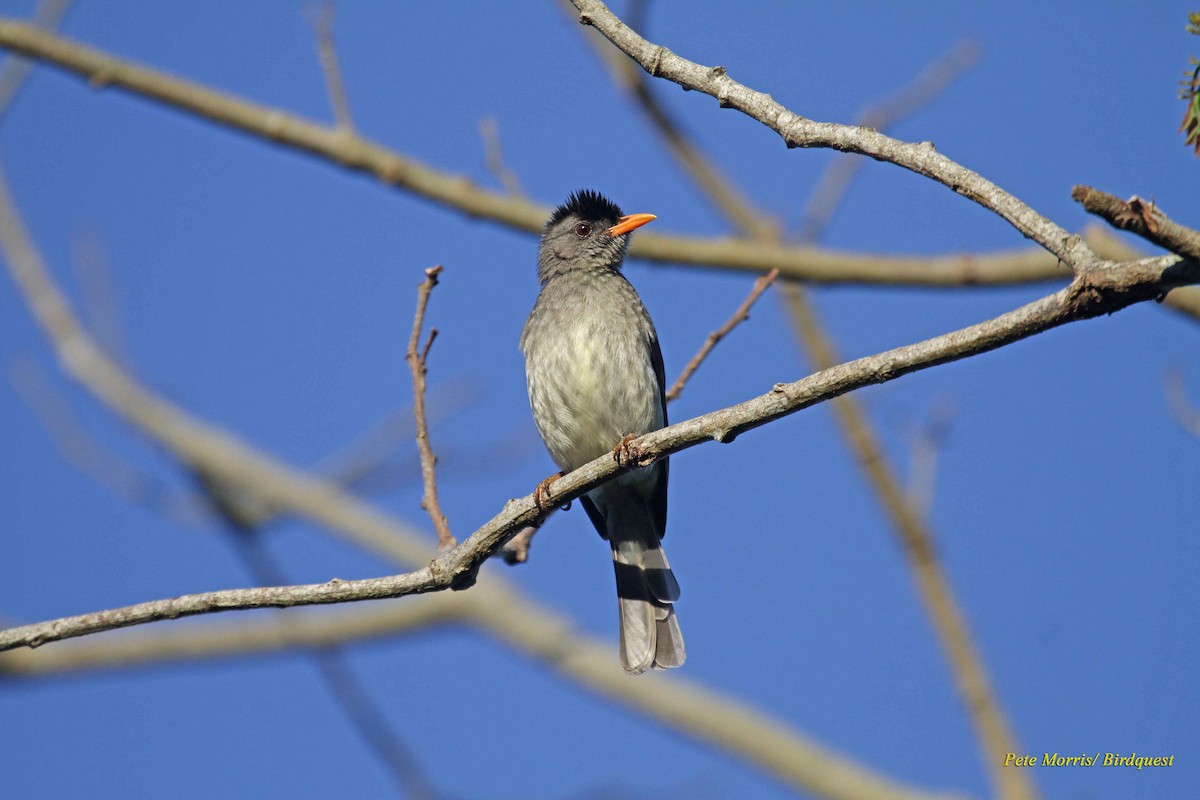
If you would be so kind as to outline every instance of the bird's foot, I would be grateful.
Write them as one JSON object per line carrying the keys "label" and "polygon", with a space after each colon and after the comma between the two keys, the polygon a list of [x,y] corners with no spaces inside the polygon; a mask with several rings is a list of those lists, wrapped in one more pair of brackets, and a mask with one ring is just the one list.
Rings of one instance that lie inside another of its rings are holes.
{"label": "bird's foot", "polygon": [[636,446],[634,442],[638,437],[634,434],[629,434],[622,438],[613,449],[613,457],[620,467],[625,468],[639,466],[644,455],[640,447]]}
{"label": "bird's foot", "polygon": [[534,498],[536,506],[540,512],[545,513],[554,507],[551,503],[549,495],[551,485],[566,474],[563,472],[558,472],[546,478],[539,483],[534,492]]}

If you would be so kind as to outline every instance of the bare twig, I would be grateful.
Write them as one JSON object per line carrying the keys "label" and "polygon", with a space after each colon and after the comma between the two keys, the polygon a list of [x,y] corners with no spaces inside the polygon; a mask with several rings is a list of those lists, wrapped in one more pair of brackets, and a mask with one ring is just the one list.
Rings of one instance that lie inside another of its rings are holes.
{"label": "bare twig", "polygon": [[[993,694],[981,660],[970,645],[970,636],[949,583],[933,555],[932,536],[923,526],[921,515],[905,503],[899,480],[887,462],[868,418],[855,397],[846,395],[834,399],[835,414],[851,447],[889,513],[922,590],[922,598],[956,676],[966,713],[976,724],[986,767],[1003,796],[1030,797],[1035,792],[1023,775],[1000,774],[994,754],[1016,745]],[[707,158],[685,140],[681,143],[677,126],[663,126],[669,115],[661,109],[646,86],[636,95],[683,168],[726,214],[743,235],[759,240],[774,240],[779,237],[767,213],[752,206]],[[862,161],[847,154],[835,160],[810,199],[802,235],[810,242],[818,239]],[[819,370],[836,365],[836,355],[804,288],[794,281],[785,281],[780,289],[801,340]],[[960,57],[941,60],[940,67],[925,71],[913,85],[863,115],[866,120],[879,127],[893,122],[896,114],[912,112],[919,100],[931,100],[962,69]],[[632,79],[645,83],[638,75]]]}
{"label": "bare twig", "polygon": [[[282,572],[261,545],[260,528],[274,516],[273,510],[256,501],[252,493],[239,492],[216,477],[197,473],[204,499],[183,492],[120,459],[95,441],[74,418],[65,399],[53,392],[33,359],[24,359],[9,366],[13,384],[40,418],[68,462],[131,502],[148,507],[171,521],[198,525],[205,521],[201,514],[201,506],[221,517],[238,553],[259,586],[284,583]],[[433,794],[420,766],[372,702],[338,647],[328,646],[313,649],[310,655],[336,701],[363,738],[389,770],[406,797],[431,798]]]}
{"label": "bare twig", "polygon": [[72,240],[72,262],[84,299],[81,304],[86,324],[97,341],[119,364],[126,365],[130,363],[125,338],[117,290],[102,239],[96,231],[87,231]]}
{"label": "bare twig", "polygon": [[664,47],[650,43],[624,24],[599,0],[573,0],[583,24],[592,25],[654,77],[660,77],[717,99],[723,108],[734,108],[778,133],[789,147],[817,147],[857,153],[896,165],[941,183],[999,216],[1025,236],[1038,243],[1077,273],[1098,265],[1099,259],[1082,241],[990,181],[936,151],[931,142],[906,143],[865,128],[811,120],[798,115],[773,100],[770,96],[751,89],[731,79],[723,67],[706,67],[676,55]]}
{"label": "bare twig", "polygon": [[[924,341],[846,363],[789,384],[779,384],[768,394],[642,436],[635,442],[646,463],[707,441],[729,442],[742,432],[864,386],[888,381],[914,371],[989,351],[1069,322],[1104,315],[1153,298],[1176,286],[1200,282],[1200,264],[1175,257],[1162,257],[1092,268],[1077,276],[1071,286],[988,321]],[[46,272],[0,180],[0,238],[11,273],[62,359],[64,368],[135,425],[176,449],[185,460],[223,465],[226,471],[260,485],[264,493],[314,518],[348,531],[389,530],[392,526],[363,507],[353,506],[322,485],[293,476],[287,468],[250,451],[220,432],[180,418],[176,411],[128,380],[88,338]],[[302,586],[235,590],[186,596],[16,628],[0,633],[0,650],[32,645],[150,621],[239,608],[346,602],[461,587],[471,581],[481,562],[518,531],[542,516],[532,495],[514,501],[468,539],[421,570],[400,576]],[[577,497],[615,475],[621,468],[606,454],[556,482],[556,499],[563,502]]]}
{"label": "bare twig", "polygon": [[54,388],[36,360],[26,355],[8,364],[8,373],[11,383],[48,433],[53,444],[67,463],[128,502],[153,511],[176,524],[200,527],[208,518],[204,508],[193,496],[142,470],[107,449],[91,436],[75,416],[66,398]]}
{"label": "bare twig", "polygon": [[[414,800],[432,800],[434,794],[420,762],[388,722],[349,663],[344,649],[336,644],[309,647],[307,653],[334,699],[362,739],[388,770],[404,797]],[[225,528],[239,557],[259,586],[285,583],[285,574],[265,547],[259,530],[248,530],[236,525]],[[280,616],[287,612],[277,611]]]}
{"label": "bare twig", "polygon": [[[930,104],[939,97],[957,80],[976,65],[980,56],[980,46],[972,40],[963,40],[929,65],[908,85],[881,102],[864,110],[858,117],[857,125],[883,130]],[[821,237],[854,178],[866,162],[861,158],[849,153],[840,153],[822,174],[811,192],[801,218],[797,238],[805,244],[815,244]]]}
{"label": "bare twig", "polygon": [[443,268],[440,264],[425,270],[425,278],[418,288],[418,300],[406,357],[412,375],[414,399],[413,411],[417,433],[416,438],[421,458],[424,493],[422,505],[431,518],[437,532],[439,548],[444,551],[454,547],[456,543],[440,505],[437,492],[436,465],[437,460],[431,448],[425,406],[427,362],[428,353],[437,334],[437,328],[431,329],[423,350],[418,352],[425,314],[431,293]]}
{"label": "bare twig", "polygon": [[[1029,798],[1037,795],[1027,774],[1002,767],[1003,753],[1017,750],[1016,738],[1003,712],[965,616],[941,561],[932,533],[917,506],[910,502],[863,407],[855,396],[844,395],[832,407],[854,455],[888,516],[916,582],[922,602],[941,644],[964,709],[977,731],[982,762],[1001,798]],[[815,313],[815,307],[800,290],[783,294],[792,309],[791,317],[817,369],[826,369],[837,356]]]}
{"label": "bare twig", "polygon": [[1147,201],[1135,196],[1126,201],[1088,186],[1075,186],[1072,192],[1072,198],[1081,203],[1088,212],[1102,217],[1115,227],[1132,232],[1153,243],[1174,253],[1195,260],[1200,260],[1200,231],[1187,228],[1172,221],[1151,201]]}
{"label": "bare twig", "polygon": [[[411,442],[415,435],[413,410],[409,407],[399,407],[389,411],[373,425],[339,450],[313,466],[312,471],[322,476],[331,483],[346,488],[356,488],[369,493],[393,485],[396,481],[389,481],[385,468],[401,448]],[[471,383],[463,379],[454,379],[434,387],[427,395],[427,424],[433,428],[478,401],[477,393]],[[411,479],[412,472],[407,471],[406,478]],[[433,398],[433,403],[428,402],[429,393]]]}
{"label": "bare twig", "polygon": [[516,173],[507,166],[504,159],[498,124],[495,118],[490,116],[485,116],[480,120],[479,125],[480,134],[484,144],[486,165],[488,169],[501,185],[509,196],[522,198],[526,197]]}
{"label": "bare twig", "polygon": [[939,458],[955,414],[954,404],[950,396],[935,399],[931,407],[928,420],[916,422],[910,443],[909,478],[905,495],[907,500],[923,517],[928,515],[934,500]]}
{"label": "bare twig", "polygon": [[320,648],[312,652],[323,679],[333,693],[335,698],[363,739],[388,769],[405,798],[409,800],[431,800],[438,796],[416,754],[394,730],[353,669],[343,650],[336,648]]}
{"label": "bare twig", "polygon": [[323,0],[318,7],[314,4],[307,7],[306,11],[316,36],[318,54],[337,128],[350,134],[355,130],[349,106],[348,97],[342,77],[334,37],[334,23],[336,4],[334,0]]}
{"label": "bare twig", "polygon": [[506,543],[501,550],[501,555],[506,563],[513,565],[527,562],[532,542],[540,527],[531,525],[521,530]]}
{"label": "bare twig", "polygon": [[[24,23],[0,18],[0,46],[76,73],[94,86],[120,88],[279,145],[308,153],[347,169],[367,173],[386,183],[471,216],[533,233],[540,233],[551,208],[486,189],[465,178],[433,170],[414,159],[334,127],[323,126],[279,109],[251,102],[123,60],[63,38],[45,34]],[[1040,250],[1024,249],[984,254],[956,254],[940,256],[895,257],[722,238],[682,236],[645,232],[631,241],[630,256],[647,260],[763,273],[777,267],[782,275],[810,282],[953,287],[1060,281],[1066,277],[1056,258]],[[1091,232],[1082,238],[1105,259],[1124,262],[1140,255],[1111,236]],[[1166,303],[1200,319],[1200,288],[1174,292]]]}
{"label": "bare twig", "polygon": [[756,279],[748,295],[734,313],[721,327],[709,334],[704,343],[699,350],[685,366],[682,372],[666,393],[666,401],[671,402],[678,398],[688,381],[718,343],[738,325],[749,318],[751,308],[760,296],[775,282],[779,274],[778,270],[773,270],[767,274]]}
{"label": "bare twig", "polygon": [[[32,70],[32,63],[24,58],[13,56],[8,58],[0,69],[0,121],[4,118],[9,107]],[[60,26],[71,4],[71,0],[42,0],[37,7],[31,24],[34,28],[53,32]]]}
{"label": "bare twig", "polygon": [[1182,371],[1178,369],[1170,369],[1164,377],[1164,389],[1169,407],[1181,427],[1196,437],[1200,439],[1200,410],[1188,398],[1184,384],[1184,379]]}
{"label": "bare twig", "polygon": [[[439,558],[412,530],[327,485],[300,474],[250,448],[224,432],[160,400],[119,369],[87,336],[30,240],[0,176],[0,242],[9,271],[58,356],[64,371],[107,407],[181,461],[255,488],[268,502],[312,520],[400,564],[431,564],[417,576],[401,576],[368,586],[335,580],[315,588],[325,601],[377,593],[392,594],[461,585],[502,541],[542,517],[531,496],[512,502],[473,538]],[[497,575],[466,593],[467,622],[565,677],[759,767],[795,788],[837,800],[903,800],[927,796],[889,779],[763,714],[693,683],[662,675],[631,682],[611,657],[611,645],[586,637],[561,617],[517,593]],[[780,415],[796,409],[826,391],[833,394],[853,388],[847,379],[870,383],[884,366],[867,362],[846,372],[832,373],[792,394],[786,385],[756,402],[679,426],[670,440],[683,448],[710,439],[728,440],[744,415]],[[79,635],[86,630],[135,624],[137,615],[103,613],[84,619],[0,632],[0,650]],[[142,611],[165,618],[220,609],[238,597],[224,593],[215,606],[211,595],[143,607]],[[605,457],[575,473],[561,486],[579,495],[616,473],[615,460]],[[960,347],[999,347],[998,330],[985,324]],[[288,604],[307,593],[259,589],[253,600],[271,605],[283,598]],[[1071,308],[1070,314],[1103,313],[1113,299],[1089,296],[1099,304]],[[1037,312],[1031,308],[1014,313],[1018,322]],[[453,595],[442,594],[429,601],[455,603]],[[93,663],[116,663],[109,655],[98,655]],[[1066,318],[1042,318],[1046,325],[1062,324]],[[1156,269],[1154,261],[1128,266]],[[1044,310],[1054,307],[1053,298],[1043,302]],[[1033,331],[1020,324],[1022,337]]]}
{"label": "bare twig", "polygon": [[[680,167],[701,188],[703,197],[723,216],[734,221],[738,230],[752,230],[761,226],[771,233],[779,231],[776,222],[760,210],[755,209],[738,187],[726,180],[716,169],[709,158],[695,146],[683,127],[653,95],[652,90],[635,63],[604,42],[603,37],[584,34],[585,38],[605,64],[617,84],[630,94],[642,112],[646,114]],[[565,12],[578,20],[578,14],[568,0],[561,0],[560,5]],[[637,3],[629,9],[629,13],[644,16],[645,4]],[[639,255],[635,248],[631,248],[631,255]]]}
{"label": "bare twig", "polygon": [[384,603],[368,606],[244,618],[236,622],[205,622],[172,628],[140,630],[72,641],[55,647],[0,654],[0,673],[19,676],[44,676],[72,674],[102,669],[125,669],[191,661],[195,659],[216,659],[278,653],[298,649],[329,647],[381,640],[445,624],[462,623],[474,593],[446,593],[420,598],[410,598],[402,603]]}
{"label": "bare twig", "polygon": [[837,800],[951,800],[947,795],[934,795],[897,784],[753,709],[675,675],[649,674],[631,681],[612,660],[609,644],[584,637],[559,615],[506,591],[493,594],[496,577],[468,592],[410,599],[402,604],[378,604],[353,615],[342,611],[281,615],[281,620],[249,620],[245,626],[205,623],[146,636],[144,632],[117,634],[93,640],[80,640],[44,650],[0,654],[0,667],[16,675],[41,675],[129,665],[149,665],[166,660],[188,660],[275,652],[296,647],[379,638],[390,630],[409,631],[440,622],[470,623],[606,698],[655,718],[689,736],[730,752],[805,793]]}
{"label": "bare twig", "polygon": [[[914,468],[914,484],[906,491],[858,397],[846,395],[834,401],[834,412],[852,453],[889,517],[916,582],[923,605],[944,652],[965,713],[976,732],[982,763],[999,797],[1014,799],[1037,797],[1035,786],[1025,773],[1004,769],[999,754],[1018,750],[1016,737],[994,690],[983,658],[974,644],[972,632],[936,549],[933,532],[924,516],[932,497],[932,476],[926,481],[927,495],[914,497],[910,489],[922,486]],[[885,129],[935,99],[968,65],[951,57],[941,62],[944,66],[923,71],[911,85],[861,115],[859,123]],[[818,241],[865,161],[846,153],[834,160],[810,197],[803,218],[802,235],[807,244]],[[787,282],[782,292],[796,331],[817,370],[838,364],[839,356],[807,291],[796,282]]]}
{"label": "bare twig", "polygon": [[[1169,256],[1089,270],[1065,289],[987,321],[943,335],[822,370],[796,382],[776,385],[769,393],[647,434],[632,442],[643,466],[666,456],[708,441],[729,443],[741,433],[864,386],[886,382],[915,371],[990,351],[1067,323],[1116,312],[1135,303],[1150,300],[1182,282],[1200,283],[1200,264]],[[472,583],[480,565],[521,529],[534,523],[544,515],[532,494],[506,502],[504,509],[465,540],[420,570],[396,576],[295,586],[218,591],[171,598],[0,631],[0,650],[29,646],[147,622],[238,609],[340,603],[464,588]],[[557,480],[554,502],[565,504],[627,469],[606,454]],[[18,283],[29,292],[40,279],[25,253],[10,250],[13,232],[11,215],[0,211],[0,234]],[[67,359],[68,370],[101,355],[80,353]],[[57,314],[43,302],[34,304],[42,321]],[[329,518],[329,509],[309,507],[314,518]],[[72,343],[78,351],[87,346],[82,339]],[[255,470],[269,487],[274,481]],[[245,460],[261,458],[242,453]],[[933,553],[920,552],[923,560]]]}

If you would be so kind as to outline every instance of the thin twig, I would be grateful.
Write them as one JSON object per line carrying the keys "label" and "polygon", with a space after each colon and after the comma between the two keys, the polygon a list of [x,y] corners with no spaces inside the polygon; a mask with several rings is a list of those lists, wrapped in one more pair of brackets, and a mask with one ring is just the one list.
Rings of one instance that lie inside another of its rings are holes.
{"label": "thin twig", "polygon": [[[366,744],[388,770],[403,796],[412,800],[431,800],[435,795],[420,762],[412,751],[394,730],[379,707],[372,699],[365,685],[349,664],[347,652],[343,647],[329,644],[309,647],[307,653],[333,698]],[[259,586],[284,584],[286,577],[276,560],[266,548],[259,530],[247,530],[235,523],[225,528],[239,557]],[[281,616],[287,612],[279,610]]]}
{"label": "thin twig", "polygon": [[334,37],[334,23],[336,4],[334,0],[324,0],[318,9],[314,4],[307,7],[307,14],[316,36],[318,54],[337,128],[347,133],[353,133],[355,129],[341,72]]}
{"label": "thin twig", "polygon": [[679,376],[666,393],[665,398],[668,403],[679,397],[690,378],[705,360],[716,345],[741,323],[749,319],[751,308],[758,299],[775,281],[779,275],[778,269],[772,271],[756,279],[750,291],[742,303],[734,313],[721,327],[709,334],[702,346],[686,365]]}
{"label": "thin twig", "polygon": [[[335,485],[367,491],[377,491],[390,485],[385,468],[396,457],[398,449],[412,441],[415,434],[413,411],[410,407],[398,407],[388,412],[374,424],[336,452],[324,458],[312,467],[312,471]],[[427,415],[428,425],[433,428],[477,402],[478,398],[474,385],[464,379],[453,379],[432,389],[433,403],[426,402],[432,409]]]}
{"label": "thin twig", "polygon": [[[857,397],[848,394],[834,401],[834,412],[856,460],[887,513],[918,587],[923,605],[943,649],[965,713],[976,732],[982,764],[1000,798],[1034,798],[1038,793],[1026,773],[1005,769],[998,754],[1018,750],[1016,736],[1001,705],[983,659],[973,641],[973,635],[941,559],[924,511],[929,506],[914,499],[906,489],[887,455],[867,412]],[[884,130],[938,98],[943,91],[974,62],[954,54],[958,47],[936,67],[922,72],[912,84],[860,115],[859,123]],[[814,244],[822,235],[865,161],[847,153],[834,160],[810,197],[803,216],[802,242]],[[807,291],[796,282],[785,283],[782,293],[795,329],[817,370],[838,364],[839,356]]]}
{"label": "thin twig", "polygon": [[485,159],[487,168],[503,187],[509,196],[522,198],[526,197],[516,173],[506,165],[504,158],[498,123],[495,118],[490,116],[485,116],[480,120],[479,128],[485,151]]}
{"label": "thin twig", "polygon": [[[651,87],[636,63],[612,47],[599,35],[584,37],[604,62],[615,82],[629,93],[641,111],[645,113],[683,171],[700,187],[702,196],[723,216],[734,221],[738,230],[754,229],[761,226],[775,233],[778,229],[776,222],[751,204],[739,187],[724,179],[708,157],[695,146],[681,123],[670,114],[666,107],[654,98]],[[560,5],[564,11],[577,20],[579,15],[569,0],[561,0]],[[639,17],[645,15],[645,4],[640,3],[628,9]],[[636,256],[640,254],[632,247],[630,254]],[[638,28],[631,18],[631,26]],[[764,272],[777,265],[764,268]]]}
{"label": "thin twig", "polygon": [[438,330],[432,328],[423,350],[418,351],[425,313],[433,288],[438,284],[438,277],[444,268],[440,265],[425,269],[425,278],[418,288],[418,300],[406,357],[412,376],[414,400],[413,410],[416,427],[416,438],[420,454],[424,489],[422,505],[432,519],[438,538],[439,547],[443,552],[453,548],[456,542],[449,528],[447,519],[441,509],[437,494],[436,459],[431,447],[426,414],[426,387],[427,357]]}
{"label": "thin twig", "polygon": [[95,338],[118,364],[126,365],[130,364],[117,289],[102,238],[93,230],[72,238],[72,261],[83,296],[82,309],[87,326],[92,331]]}
{"label": "thin twig", "polygon": [[168,628],[143,629],[61,643],[51,648],[0,653],[0,673],[13,676],[48,676],[84,673],[104,669],[128,669],[207,659],[247,657],[306,649],[376,642],[449,624],[462,624],[466,617],[464,609],[474,603],[473,593],[442,593],[395,603],[240,618],[236,622],[224,619]]}
{"label": "thin twig", "polygon": [[1179,425],[1186,431],[1200,439],[1200,410],[1188,398],[1185,387],[1183,374],[1181,370],[1175,368],[1168,371],[1164,378],[1164,390],[1168,404]]}
{"label": "thin twig", "polygon": [[199,527],[207,520],[206,510],[194,497],[141,469],[107,449],[91,435],[75,416],[64,394],[56,390],[36,360],[29,356],[22,356],[8,364],[8,376],[17,393],[36,416],[65,462],[128,502],[155,512],[176,524]]}
{"label": "thin twig", "polygon": [[[109,453],[75,421],[64,399],[54,394],[32,358],[9,366],[13,383],[39,417],[68,461],[127,500],[147,507],[174,522],[201,523],[199,497],[185,494]],[[419,762],[391,727],[345,659],[344,651],[335,645],[313,646],[308,652],[330,692],[363,739],[389,771],[406,798],[431,798],[435,796]],[[283,573],[262,544],[260,528],[276,514],[257,500],[252,493],[240,492],[216,477],[197,473],[207,507],[225,523],[223,527],[259,587],[285,583]]]}
{"label": "thin twig", "polygon": [[[322,125],[280,109],[246,101],[195,82],[183,80],[57,36],[47,35],[24,23],[0,17],[0,46],[82,76],[92,87],[116,87],[253,136],[274,145],[301,151],[343,168],[372,175],[385,183],[473,217],[539,234],[551,208],[487,189],[465,178],[434,170],[413,158],[334,127]],[[1060,281],[1066,277],[1056,258],[1039,249],[1026,248],[992,253],[910,257],[834,251],[818,248],[745,241],[741,239],[669,235],[647,231],[631,241],[629,256],[654,261],[762,273],[777,267],[782,275],[810,282],[953,287]],[[1098,228],[1082,234],[1084,241],[1103,258],[1115,261],[1130,261],[1141,255]],[[1200,319],[1200,289],[1191,288],[1172,293],[1165,303],[1195,319]]]}
{"label": "thin twig", "polygon": [[1088,186],[1074,186],[1071,197],[1081,203],[1086,211],[1101,217],[1117,228],[1132,232],[1152,243],[1177,254],[1195,260],[1200,260],[1200,231],[1187,228],[1172,221],[1151,201],[1147,201],[1135,196],[1126,201]]}
{"label": "thin twig", "polygon": [[[525,563],[528,559],[533,539],[542,525],[529,525],[514,535],[501,549],[500,554],[505,562],[511,565]],[[558,510],[553,508],[551,512]]]}
{"label": "thin twig", "polygon": [[[28,59],[11,55],[0,68],[0,121],[4,118],[9,107],[32,71],[32,64]],[[38,5],[31,23],[34,28],[50,32],[55,31],[61,24],[71,4],[71,0],[43,0]]]}
{"label": "thin twig", "polygon": [[[993,766],[994,754],[1015,741],[993,695],[982,662],[971,646],[969,632],[949,583],[935,557],[931,534],[923,527],[922,516],[907,504],[898,478],[890,467],[866,414],[855,397],[847,395],[834,399],[834,412],[852,449],[888,511],[922,590],[921,596],[955,673],[966,713],[976,724],[986,767],[1003,797],[1031,797],[1035,792],[1024,775],[1003,774]],[[726,214],[743,235],[762,242],[779,239],[768,213],[754,207],[692,144],[680,140],[679,126],[662,124],[670,118],[644,86],[636,95],[683,168]],[[881,127],[894,121],[896,114],[913,112],[919,100],[930,101],[965,67],[960,47],[935,68],[925,70],[915,84],[863,114],[867,121]],[[784,281],[781,290],[796,328],[817,369],[828,369],[837,363],[833,348],[803,287],[793,281]],[[821,193],[810,198],[803,234],[810,242],[819,237],[862,161],[846,155],[834,161],[825,178],[818,183]]]}
{"label": "thin twig", "polygon": [[[1151,300],[1181,282],[1200,283],[1200,264],[1169,256],[1089,270],[1065,289],[976,325],[822,370],[792,383],[778,384],[767,394],[646,434],[630,444],[640,456],[640,466],[706,442],[730,443],[740,434],[819,403],[869,385],[890,381],[910,373],[993,350],[1065,324],[1110,314],[1134,304]],[[396,576],[295,586],[237,589],[188,595],[23,626],[0,631],[0,650],[29,646],[143,623],[229,610],[352,602],[463,588],[472,585],[480,565],[514,535],[544,515],[532,494],[507,502],[502,510],[464,541],[419,570]],[[565,504],[626,470],[607,454],[557,479],[554,500]],[[26,254],[9,250],[12,233],[11,218],[0,209],[0,235],[19,284],[27,290],[40,278],[32,274]],[[42,321],[55,312],[35,305]],[[313,516],[328,518],[330,510],[313,508]],[[86,356],[80,351],[77,358],[68,358],[68,368]],[[82,339],[71,342],[78,351],[87,346]],[[920,552],[923,560],[933,553]]]}
{"label": "thin twig", "polygon": [[[926,107],[943,95],[949,87],[977,64],[982,48],[973,40],[962,40],[928,66],[908,85],[884,100],[866,109],[858,116],[857,125],[883,130]],[[797,236],[798,241],[805,244],[815,244],[821,237],[859,170],[867,163],[865,159],[850,153],[839,153],[821,175],[812,190],[802,214]]]}
{"label": "thin twig", "polygon": [[917,421],[910,445],[909,476],[905,497],[923,517],[927,516],[933,505],[937,480],[938,462],[956,411],[951,397],[935,399],[927,421]]}
{"label": "thin twig", "polygon": [[1025,236],[1037,242],[1074,271],[1086,270],[1099,260],[1082,240],[990,181],[938,152],[931,142],[905,142],[862,127],[815,121],[798,115],[766,95],[734,81],[723,67],[706,67],[676,55],[664,47],[650,43],[624,24],[599,0],[573,0],[583,24],[592,25],[652,75],[674,82],[684,88],[715,97],[723,108],[734,108],[779,134],[789,147],[818,147],[858,153],[902,167],[944,185],[1000,217]]}
{"label": "thin twig", "polygon": [[[311,520],[401,565],[432,564],[418,575],[403,576],[367,586],[334,580],[315,588],[328,601],[379,592],[389,596],[462,585],[504,540],[544,516],[531,495],[511,503],[471,539],[439,558],[412,529],[349,496],[256,451],[231,435],[163,401],[122,371],[86,334],[27,233],[0,172],[0,242],[5,264],[66,373],[114,413],[185,464],[198,466],[255,489],[268,501]],[[705,687],[673,677],[655,676],[632,682],[611,658],[611,644],[588,637],[559,615],[525,597],[494,574],[459,600],[441,594],[435,599],[464,609],[469,624],[582,686],[763,769],[795,789],[837,800],[911,800],[930,796],[884,776],[763,713]],[[790,394],[787,385],[756,401],[678,426],[667,444],[683,447],[731,436],[729,426],[789,413],[807,402],[851,389],[855,375],[862,386],[876,380],[882,365],[866,362],[801,386],[801,394]],[[0,632],[0,649],[81,635],[85,629],[57,622],[31,628]],[[606,456],[566,478],[563,488],[582,494],[615,474],[617,462]],[[142,609],[172,619],[183,605],[192,614],[223,610],[211,595]],[[1049,312],[1068,299],[1062,293],[1010,316],[1024,337],[1037,329],[1021,323],[1039,310]],[[952,349],[999,346],[998,330],[986,323]],[[306,595],[260,588],[253,601],[275,606]],[[104,629],[137,623],[131,616],[102,614],[83,622]],[[1069,314],[1101,313],[1116,306],[1088,294],[1097,304],[1072,305]],[[1052,314],[1041,322],[1051,326],[1067,321]],[[95,662],[113,663],[108,646]],[[1153,276],[1129,271],[1123,276],[1146,281]],[[1154,261],[1125,266],[1156,268]],[[942,352],[938,362],[956,357]]]}

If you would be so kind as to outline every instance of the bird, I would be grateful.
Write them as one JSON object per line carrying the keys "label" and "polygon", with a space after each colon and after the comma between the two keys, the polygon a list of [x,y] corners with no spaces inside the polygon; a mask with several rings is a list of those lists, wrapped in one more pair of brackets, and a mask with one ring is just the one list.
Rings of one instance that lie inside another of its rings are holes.
{"label": "bird", "polygon": [[[535,424],[552,459],[565,474],[609,452],[619,457],[632,439],[667,425],[663,359],[655,327],[637,292],[621,272],[631,232],[656,218],[650,214],[625,215],[615,203],[594,190],[578,190],[554,211],[542,231],[538,254],[539,293],[519,340],[525,359],[528,393]],[[621,664],[628,673],[638,674],[652,668],[679,667],[685,660],[684,644],[674,608],[681,591],[662,548],[667,512],[668,459],[624,472],[579,498],[595,530],[611,545],[619,603]]]}

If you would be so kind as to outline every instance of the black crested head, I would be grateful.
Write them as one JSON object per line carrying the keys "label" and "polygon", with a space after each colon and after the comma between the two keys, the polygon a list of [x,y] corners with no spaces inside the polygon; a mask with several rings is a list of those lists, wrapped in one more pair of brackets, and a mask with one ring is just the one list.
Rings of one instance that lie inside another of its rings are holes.
{"label": "black crested head", "polygon": [[546,226],[548,229],[572,214],[587,220],[606,222],[611,226],[616,224],[623,214],[620,208],[610,200],[594,190],[584,189],[575,192],[570,195],[565,203],[556,208]]}
{"label": "black crested head", "polygon": [[627,248],[630,232],[654,219],[652,214],[637,214],[625,216],[617,205],[596,191],[580,190],[570,195],[567,200],[553,212],[542,233],[538,254],[538,281],[544,285],[555,276],[566,274],[591,274],[620,271]]}

